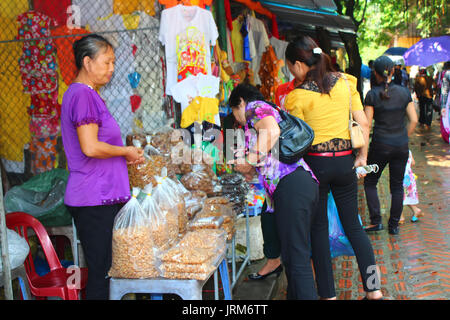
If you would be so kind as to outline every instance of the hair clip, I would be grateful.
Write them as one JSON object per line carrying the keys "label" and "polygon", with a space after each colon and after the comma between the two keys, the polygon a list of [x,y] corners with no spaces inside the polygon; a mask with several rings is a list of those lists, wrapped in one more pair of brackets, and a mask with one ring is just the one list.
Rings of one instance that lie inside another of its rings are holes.
{"label": "hair clip", "polygon": [[319,55],[322,54],[322,49],[319,47],[317,47],[313,49],[313,54]]}

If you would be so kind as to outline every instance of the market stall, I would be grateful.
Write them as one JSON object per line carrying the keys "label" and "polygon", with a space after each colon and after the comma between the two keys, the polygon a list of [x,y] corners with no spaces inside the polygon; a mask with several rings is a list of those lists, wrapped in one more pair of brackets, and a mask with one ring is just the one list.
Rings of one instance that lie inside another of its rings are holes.
{"label": "market stall", "polygon": [[[257,183],[249,184],[227,164],[226,129],[236,128],[227,100],[234,87],[243,81],[257,86],[267,100],[274,102],[276,87],[290,80],[291,76],[284,60],[284,52],[290,38],[298,32],[297,25],[291,25],[281,17],[292,17],[292,11],[264,1],[240,0],[212,0],[106,1],[64,0],[55,5],[51,0],[21,0],[1,5],[0,52],[9,52],[8,56],[0,56],[0,87],[5,94],[0,97],[0,108],[3,119],[0,125],[0,156],[9,184],[5,199],[7,213],[22,209],[40,220],[49,231],[59,227],[72,230],[73,262],[79,263],[78,239],[72,220],[63,203],[68,170],[61,138],[60,120],[62,97],[77,73],[71,47],[74,41],[89,33],[99,33],[114,45],[116,58],[114,75],[109,83],[100,89],[99,93],[119,125],[124,145],[135,146],[145,151],[145,164],[128,166],[130,189],[134,189],[134,196],[125,205],[115,221],[113,241],[113,264],[109,275],[114,279],[160,279],[205,281],[214,274],[217,285],[217,271],[224,261],[231,263],[231,291],[250,260],[250,244],[249,219],[259,214],[264,200],[264,192]],[[236,237],[237,219],[245,219],[245,252],[238,252]],[[243,260],[238,271],[236,265],[238,259]]]}

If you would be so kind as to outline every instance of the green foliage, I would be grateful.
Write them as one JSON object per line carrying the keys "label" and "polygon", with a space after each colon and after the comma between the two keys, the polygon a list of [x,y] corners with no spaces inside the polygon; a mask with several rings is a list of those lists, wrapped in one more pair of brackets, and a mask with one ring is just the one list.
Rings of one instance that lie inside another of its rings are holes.
{"label": "green foliage", "polygon": [[450,33],[450,6],[448,0],[338,0],[334,0],[338,9],[338,13],[350,16],[358,28],[357,32],[358,36],[358,44],[363,62],[365,63],[369,60],[377,57],[385,51],[394,36],[405,34],[409,28],[414,24],[417,29],[421,37],[437,36]]}

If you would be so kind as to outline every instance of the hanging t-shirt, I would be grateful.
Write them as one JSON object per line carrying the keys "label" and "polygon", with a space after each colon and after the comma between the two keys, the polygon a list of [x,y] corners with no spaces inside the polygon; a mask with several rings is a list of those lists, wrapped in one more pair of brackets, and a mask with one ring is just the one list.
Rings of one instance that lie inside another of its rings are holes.
{"label": "hanging t-shirt", "polygon": [[[23,41],[23,54],[19,60],[19,64],[22,77],[22,83],[24,88],[24,92],[34,94],[54,91],[57,87],[56,52],[54,44],[52,39],[43,39],[45,40],[27,41]],[[55,21],[51,18],[39,12],[31,10],[18,16],[17,20],[19,25],[17,39],[22,39],[45,38],[51,36],[50,27],[55,26]]]}
{"label": "hanging t-shirt", "polygon": [[204,97],[215,98],[219,91],[220,82],[220,78],[212,76],[200,74],[196,76],[191,76],[184,80],[178,83],[172,88],[173,96],[176,102],[181,103],[182,113],[184,110],[195,97]]}
{"label": "hanging t-shirt", "polygon": [[200,73],[207,74],[211,74],[211,54],[210,46],[214,45],[218,37],[218,31],[211,12],[196,6],[188,6],[178,5],[162,11],[160,28],[159,39],[165,47],[167,70],[166,94],[172,95],[171,90],[172,86],[188,77],[190,75],[196,75]]}
{"label": "hanging t-shirt", "polygon": [[238,63],[243,62],[243,37],[240,31],[240,30],[242,26],[242,21],[238,18],[234,20],[233,20],[232,24],[233,28],[231,32],[231,42],[233,50],[234,55],[234,59],[233,62]]}
{"label": "hanging t-shirt", "polygon": [[56,1],[52,0],[33,0],[34,11],[35,10],[48,16],[56,20],[56,25],[61,26],[66,24],[68,15],[67,14],[67,9],[71,4],[71,0],[60,0]]}
{"label": "hanging t-shirt", "polygon": [[253,71],[254,75],[254,80],[256,86],[262,83],[259,76],[259,72],[261,61],[262,56],[266,50],[270,43],[264,23],[260,20],[249,14],[247,18],[248,22],[249,38],[250,43],[251,55],[252,61],[251,59],[250,67]]}
{"label": "hanging t-shirt", "polygon": [[81,26],[91,25],[91,23],[96,21],[98,17],[106,17],[113,13],[113,0],[72,0],[72,5],[78,6],[80,10]]}
{"label": "hanging t-shirt", "polygon": [[180,125],[181,128],[186,128],[195,122],[200,122],[206,121],[210,123],[215,124],[215,115],[217,115],[219,111],[218,109],[219,103],[218,99],[216,98],[196,97],[188,106],[183,112]]}
{"label": "hanging t-shirt", "polygon": [[[73,35],[68,37],[63,37],[55,38],[54,42],[56,46],[58,60],[62,78],[67,85],[70,85],[75,78],[77,74],[77,70],[73,50],[73,43],[81,38],[83,36],[74,37]],[[90,33],[86,30],[81,28],[69,28],[65,25],[56,28],[51,31],[52,36],[60,36],[81,34],[85,34]]]}

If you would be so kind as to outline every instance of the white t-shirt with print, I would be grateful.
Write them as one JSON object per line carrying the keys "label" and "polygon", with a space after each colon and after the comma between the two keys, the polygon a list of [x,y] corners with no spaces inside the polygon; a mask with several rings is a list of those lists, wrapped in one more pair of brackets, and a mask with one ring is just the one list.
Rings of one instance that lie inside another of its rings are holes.
{"label": "white t-shirt with print", "polygon": [[212,15],[210,11],[196,6],[188,6],[178,5],[162,11],[160,25],[159,39],[165,48],[167,71],[166,94],[171,95],[171,89],[178,81],[179,73],[183,73],[180,81],[188,76],[185,66],[188,64],[197,68],[198,73],[211,74],[211,51],[210,46],[214,46],[218,37],[218,30]]}
{"label": "white t-shirt with print", "polygon": [[189,104],[190,101],[196,97],[202,97],[215,98],[219,91],[220,82],[220,78],[214,76],[200,74],[196,76],[190,76],[182,81],[175,84],[172,88],[172,95],[175,101],[181,104],[182,113]]}

